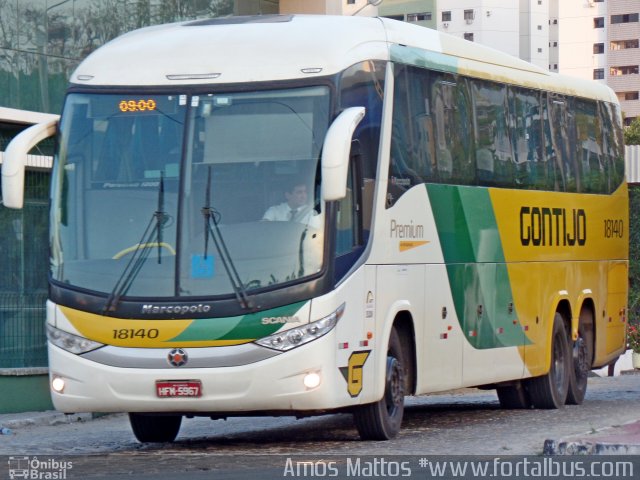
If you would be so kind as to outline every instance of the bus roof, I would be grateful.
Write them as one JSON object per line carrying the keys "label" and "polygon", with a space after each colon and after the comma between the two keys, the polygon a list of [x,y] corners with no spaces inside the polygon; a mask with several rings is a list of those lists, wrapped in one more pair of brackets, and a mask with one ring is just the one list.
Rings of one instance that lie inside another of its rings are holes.
{"label": "bus roof", "polygon": [[483,78],[602,100],[617,102],[615,94],[606,86],[598,82],[557,75],[497,50],[434,30],[384,18],[311,15],[267,15],[248,17],[234,17],[182,22],[139,29],[112,40],[88,56],[73,73],[71,80],[73,84],[103,86],[154,86],[241,83],[305,78],[333,74],[364,60],[393,60]]}

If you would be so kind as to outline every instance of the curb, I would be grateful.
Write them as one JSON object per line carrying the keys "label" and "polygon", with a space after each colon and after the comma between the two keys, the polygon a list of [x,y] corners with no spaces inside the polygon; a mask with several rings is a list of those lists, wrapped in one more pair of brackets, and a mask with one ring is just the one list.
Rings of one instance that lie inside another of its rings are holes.
{"label": "curb", "polygon": [[44,412],[36,412],[13,414],[4,414],[0,415],[0,426],[6,428],[14,430],[31,426],[52,426],[80,422],[86,422],[96,417],[90,413],[66,414],[54,411],[46,411]]}
{"label": "curb", "polygon": [[581,436],[576,436],[565,439],[556,440],[550,439],[545,440],[543,450],[543,455],[640,455],[640,420],[636,420],[620,426],[609,427],[590,433],[586,433]]}

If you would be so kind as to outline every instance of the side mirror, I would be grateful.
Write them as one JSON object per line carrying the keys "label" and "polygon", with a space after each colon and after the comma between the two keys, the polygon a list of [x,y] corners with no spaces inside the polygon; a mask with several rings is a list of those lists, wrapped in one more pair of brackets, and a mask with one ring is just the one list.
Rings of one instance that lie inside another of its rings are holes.
{"label": "side mirror", "polygon": [[8,145],[4,154],[1,173],[2,179],[2,195],[4,207],[19,209],[23,208],[24,196],[24,176],[28,153],[36,144],[45,139],[54,135],[56,131],[58,123],[58,119],[31,126],[16,136]]}
{"label": "side mirror", "polygon": [[343,111],[334,121],[329,128],[324,142],[321,160],[322,172],[322,196],[325,201],[333,201],[343,199],[346,195],[347,177],[351,144],[353,133],[365,114],[365,107],[350,107]]}

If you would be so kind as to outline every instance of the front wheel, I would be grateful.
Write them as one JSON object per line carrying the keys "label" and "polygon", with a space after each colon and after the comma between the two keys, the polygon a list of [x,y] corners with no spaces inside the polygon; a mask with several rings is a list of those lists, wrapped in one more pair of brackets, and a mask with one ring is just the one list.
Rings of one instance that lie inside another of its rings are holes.
{"label": "front wheel", "polygon": [[388,440],[395,437],[400,429],[404,412],[405,378],[404,364],[402,356],[401,343],[397,331],[393,328],[390,336],[387,356],[385,382],[385,391],[383,397],[379,401],[357,407],[354,411],[354,419],[357,429],[362,440]]}
{"label": "front wheel", "polygon": [[177,436],[181,425],[182,416],[177,416],[171,415],[167,416],[159,415],[151,415],[136,413],[129,413],[129,419],[134,434],[138,441],[142,443],[156,443],[173,442]]}

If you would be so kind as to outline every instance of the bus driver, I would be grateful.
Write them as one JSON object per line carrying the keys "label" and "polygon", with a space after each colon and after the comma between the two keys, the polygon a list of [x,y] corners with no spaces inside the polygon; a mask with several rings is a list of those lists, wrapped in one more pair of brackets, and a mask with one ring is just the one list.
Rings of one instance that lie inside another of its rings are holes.
{"label": "bus driver", "polygon": [[307,225],[315,228],[319,228],[321,218],[309,202],[308,190],[306,184],[297,180],[291,184],[289,189],[284,193],[286,201],[277,205],[269,207],[263,216],[262,220],[269,221],[293,221]]}

